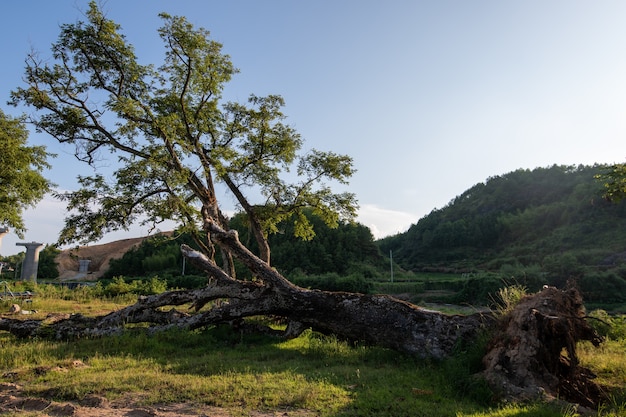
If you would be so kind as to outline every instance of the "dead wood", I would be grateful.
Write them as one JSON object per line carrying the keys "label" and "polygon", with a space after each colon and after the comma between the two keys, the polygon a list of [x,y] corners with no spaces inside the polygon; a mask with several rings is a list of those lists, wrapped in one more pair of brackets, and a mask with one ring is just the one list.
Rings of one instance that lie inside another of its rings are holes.
{"label": "dead wood", "polygon": [[602,389],[593,380],[596,376],[589,370],[580,366],[576,352],[576,344],[580,341],[589,341],[597,346],[603,340],[586,321],[582,298],[576,289],[559,290],[553,287],[549,287],[536,294],[523,298],[510,314],[502,318],[483,360],[486,368],[483,374],[492,387],[506,398],[514,400],[531,400],[557,398],[589,407],[596,407],[603,399]]}
{"label": "dead wood", "polygon": [[[306,328],[347,339],[390,348],[423,357],[442,358],[450,354],[459,342],[471,340],[488,320],[489,315],[477,314],[466,316],[445,314],[424,309],[386,295],[369,295],[304,289],[291,284],[273,269],[267,268],[261,276],[264,280],[246,281],[232,279],[204,255],[183,246],[184,255],[197,265],[203,267],[211,276],[207,285],[201,289],[185,291],[172,291],[139,299],[135,304],[101,317],[89,318],[76,314],[49,324],[34,320],[0,319],[0,330],[7,330],[19,337],[50,336],[60,339],[118,334],[129,323],[150,323],[152,331],[164,330],[172,327],[194,329],[222,323],[233,323],[250,316],[267,316],[280,317],[290,323],[281,336],[296,337]],[[172,307],[190,304],[196,311],[192,313],[182,312]]]}
{"label": "dead wood", "polygon": [[[304,289],[294,285],[240,243],[236,232],[224,230],[208,220],[205,226],[218,246],[228,248],[230,252],[255,274],[255,281],[244,281],[233,278],[208,257],[183,245],[182,250],[185,257],[208,274],[208,284],[202,289],[183,291],[170,291],[162,294],[140,298],[135,304],[101,317],[91,318],[76,315],[50,323],[23,321],[7,318],[0,320],[0,329],[7,330],[20,337],[53,336],[59,339],[117,334],[129,323],[150,323],[152,332],[170,328],[196,329],[223,323],[238,323],[244,318],[254,316],[270,316],[282,318],[289,323],[282,336],[295,338],[306,328],[348,339],[385,347],[423,357],[442,358],[450,354],[459,343],[471,340],[489,319],[489,315],[476,314],[467,316],[445,314],[424,309],[386,295],[369,295]],[[173,307],[191,305],[195,313],[180,312]]]}

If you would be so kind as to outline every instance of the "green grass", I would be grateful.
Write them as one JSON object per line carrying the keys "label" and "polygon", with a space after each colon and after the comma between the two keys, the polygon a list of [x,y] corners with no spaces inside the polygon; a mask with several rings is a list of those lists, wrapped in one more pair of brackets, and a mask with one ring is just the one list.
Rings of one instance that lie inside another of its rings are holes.
{"label": "green grass", "polygon": [[[241,335],[227,327],[214,327],[199,331],[172,331],[150,335],[140,329],[130,330],[120,337],[77,340],[69,342],[38,340],[18,340],[6,332],[0,332],[0,381],[21,384],[29,395],[68,401],[79,400],[90,394],[102,395],[112,401],[132,397],[145,404],[188,402],[224,407],[241,416],[260,410],[282,412],[295,409],[308,409],[320,416],[394,416],[523,417],[528,416],[551,417],[577,415],[575,409],[543,404],[499,405],[484,383],[473,375],[480,370],[481,342],[460,350],[456,356],[441,362],[421,360],[384,349],[350,344],[335,338],[308,331],[296,339],[286,341],[262,336]],[[581,359],[598,373],[603,382],[613,387],[614,401],[604,407],[601,415],[616,416],[625,411],[624,384],[625,374],[624,341],[611,341],[596,354],[586,345],[581,348]],[[92,313],[110,305],[110,300],[99,306],[99,300],[71,300],[72,309],[89,306]],[[39,299],[39,307],[47,311],[54,306],[64,305],[55,300]]]}
{"label": "green grass", "polygon": [[610,388],[614,397],[620,397],[619,402],[626,404],[626,340],[612,340],[608,339],[596,349],[590,342],[580,343],[577,351],[581,365],[588,367],[593,370],[597,377],[597,381],[602,385]]}
{"label": "green grass", "polygon": [[476,413],[467,414],[462,412],[457,413],[455,417],[551,417],[557,415],[563,417],[572,417],[579,416],[576,406],[570,405],[559,407],[556,406],[548,407],[542,404],[532,404],[520,405],[511,404],[496,408],[491,408],[485,411],[481,411]]}
{"label": "green grass", "polygon": [[451,386],[445,385],[436,371],[435,364],[420,361],[382,349],[350,346],[344,342],[309,332],[296,339],[282,342],[274,339],[241,337],[224,329],[212,329],[199,332],[171,332],[149,336],[139,331],[130,332],[122,337],[79,341],[68,343],[36,341],[21,342],[3,334],[0,345],[3,379],[26,386],[28,394],[35,396],[50,395],[59,400],[78,400],[89,394],[105,395],[111,400],[133,393],[147,403],[188,401],[248,411],[255,410],[301,408],[314,410],[323,416],[433,415],[425,412],[421,414],[415,410],[430,410],[430,404],[437,403],[442,415],[453,415],[458,409],[476,410],[471,401],[461,398],[449,400],[455,396]]}

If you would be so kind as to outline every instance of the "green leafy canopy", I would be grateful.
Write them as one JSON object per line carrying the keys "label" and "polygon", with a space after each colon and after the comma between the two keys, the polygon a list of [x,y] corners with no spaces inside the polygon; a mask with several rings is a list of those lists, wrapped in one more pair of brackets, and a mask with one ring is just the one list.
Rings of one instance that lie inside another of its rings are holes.
{"label": "green leafy canopy", "polygon": [[604,183],[605,188],[605,192],[604,196],[609,200],[614,201],[622,201],[626,196],[626,164],[615,164],[606,167],[601,174],[596,175],[596,178]]}
{"label": "green leafy canopy", "polygon": [[[186,231],[201,237],[203,223],[209,220],[225,227],[227,223],[217,200],[216,185],[221,184],[232,193],[233,199],[248,216],[262,247],[281,221],[296,216],[296,235],[308,239],[315,234],[302,210],[311,209],[329,225],[336,225],[339,219],[350,220],[355,217],[357,204],[353,193],[332,193],[329,183],[345,184],[354,172],[351,157],[315,150],[301,154],[302,140],[299,134],[285,122],[283,98],[277,95],[262,97],[251,95],[247,103],[224,102],[221,97],[224,87],[238,71],[206,29],[193,27],[185,18],[161,14],[163,25],[158,31],[165,49],[165,59],[159,67],[140,64],[131,45],[120,31],[120,26],[103,15],[95,2],[90,2],[85,21],[62,25],[58,41],[52,45],[52,60],[41,60],[34,54],[27,57],[26,84],[11,93],[12,104],[24,103],[38,110],[31,122],[60,142],[74,145],[76,157],[92,165],[103,155],[116,154],[120,167],[111,177],[100,173],[79,178],[80,190],[58,196],[67,201],[70,212],[60,238],[60,243],[93,241],[109,231],[127,228],[133,222],[155,223],[172,218]],[[287,182],[285,174],[292,168],[296,169],[297,181]],[[205,250],[213,244],[204,236]]]}
{"label": "green leafy canopy", "polygon": [[42,171],[49,166],[47,159],[53,155],[46,152],[46,148],[42,146],[27,146],[28,132],[23,118],[13,118],[0,111],[0,225],[8,226],[21,237],[26,229],[23,219],[23,211],[27,208],[36,204],[50,189],[53,184],[42,175]]}

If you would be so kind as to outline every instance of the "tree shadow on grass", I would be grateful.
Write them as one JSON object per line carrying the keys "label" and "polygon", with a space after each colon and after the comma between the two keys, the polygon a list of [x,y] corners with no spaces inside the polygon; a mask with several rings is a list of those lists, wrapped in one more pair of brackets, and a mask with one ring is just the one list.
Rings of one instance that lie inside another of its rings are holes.
{"label": "tree shadow on grass", "polygon": [[358,345],[308,331],[295,340],[284,340],[269,336],[245,334],[233,330],[227,325],[192,331],[174,330],[152,334],[144,329],[133,329],[120,336],[61,343],[51,348],[50,354],[63,364],[78,359],[87,366],[54,377],[50,371],[45,376],[32,374],[33,393],[53,393],[57,400],[73,401],[90,394],[125,395],[135,392],[146,403],[194,402],[240,410],[244,415],[255,410],[288,410],[307,409],[320,416],[441,416],[468,415],[486,409],[485,403],[458,391],[458,381],[449,381],[451,373],[445,370],[445,364],[415,358],[385,349]]}

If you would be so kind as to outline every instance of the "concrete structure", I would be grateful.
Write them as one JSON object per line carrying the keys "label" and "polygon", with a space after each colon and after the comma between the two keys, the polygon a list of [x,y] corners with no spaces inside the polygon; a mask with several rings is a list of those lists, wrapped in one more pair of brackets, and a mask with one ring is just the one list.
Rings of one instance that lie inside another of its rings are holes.
{"label": "concrete structure", "polygon": [[9,233],[9,229],[5,227],[0,227],[0,248],[1,250],[2,238],[2,237],[8,233]]}
{"label": "concrete structure", "polygon": [[71,280],[84,280],[89,274],[89,266],[92,260],[88,259],[81,259],[79,260],[78,261],[79,265],[78,272],[76,275],[71,278]]}
{"label": "concrete structure", "polygon": [[22,246],[26,247],[26,253],[25,258],[22,265],[21,276],[20,274],[21,280],[37,282],[38,265],[39,259],[39,253],[43,244],[35,242],[29,242],[27,243],[16,243],[17,246]]}
{"label": "concrete structure", "polygon": [[89,265],[91,261],[92,260],[86,259],[82,259],[80,260],[79,261],[79,273],[87,273],[88,271]]}

